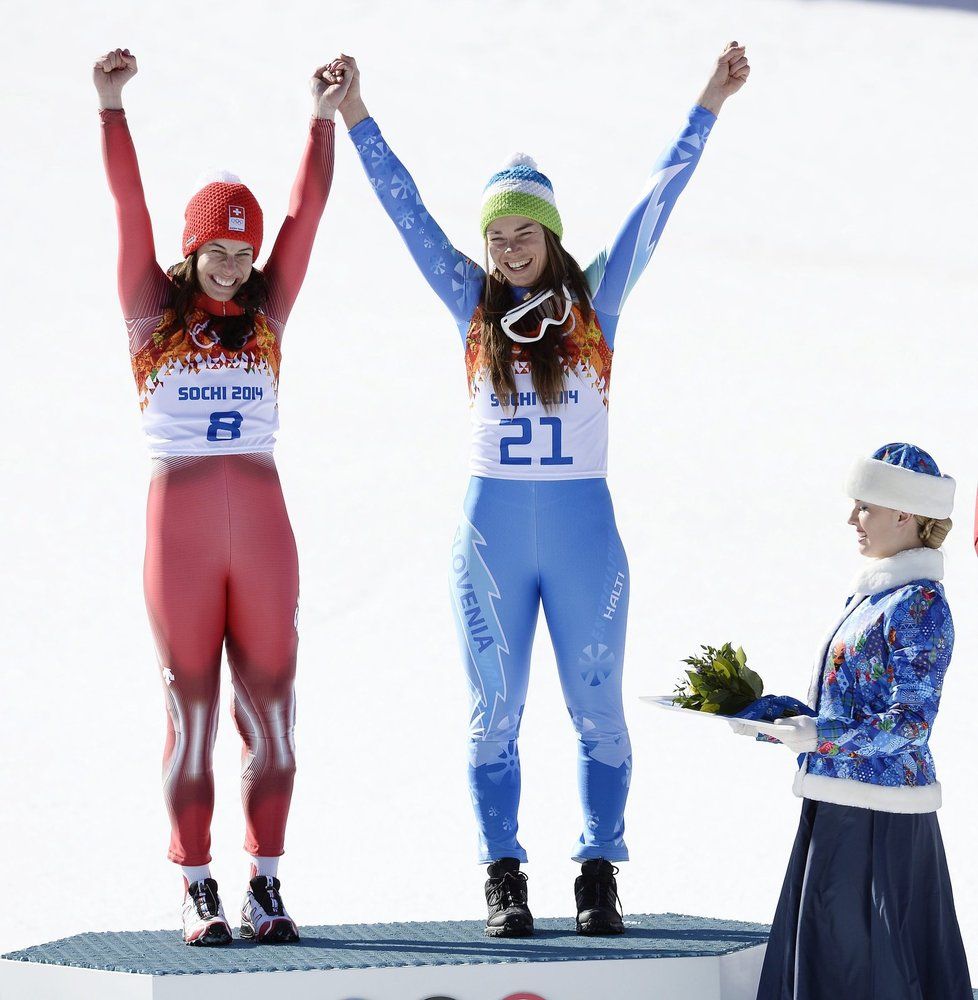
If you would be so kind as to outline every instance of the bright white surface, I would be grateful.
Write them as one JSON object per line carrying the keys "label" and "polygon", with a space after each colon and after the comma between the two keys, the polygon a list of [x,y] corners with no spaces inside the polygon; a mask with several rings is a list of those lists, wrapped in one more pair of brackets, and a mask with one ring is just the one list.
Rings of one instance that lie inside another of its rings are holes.
{"label": "bright white surface", "polygon": [[[160,1000],[263,1000],[270,995],[287,996],[292,1000],[349,1000],[353,994],[377,1000],[397,1000],[441,992],[464,995],[467,1000],[498,1000],[505,993],[530,991],[564,1000],[590,1000],[609,985],[609,963],[598,961],[452,965],[345,970],[146,976],[0,961],[0,986],[5,1000]],[[616,1000],[646,1000],[650,995],[694,997],[698,1000],[754,1000],[765,947],[757,946],[724,956],[633,960],[624,959],[611,962]]]}
{"label": "bright white surface", "polygon": [[[113,1000],[155,1000],[154,987],[159,980],[148,976],[88,969],[0,960],[0,987],[4,1000]],[[191,999],[185,988],[185,1000]]]}
{"label": "bright white surface", "polygon": [[[633,860],[619,876],[625,908],[770,920],[798,818],[789,753],[707,728],[691,743],[686,720],[639,705],[637,694],[668,690],[699,643],[741,642],[771,691],[805,695],[812,659],[859,563],[841,484],[852,459],[892,439],[921,443],[960,484],[946,583],[959,634],[933,747],[946,796],[941,821],[971,963],[978,969],[974,704],[978,698],[978,566],[969,540],[976,473],[974,438],[975,195],[974,14],[877,3],[706,0],[616,4],[523,2],[504,29],[500,7],[473,2],[359,5],[189,4],[26,3],[6,9],[4,269],[8,312],[4,500],[1,841],[5,862],[0,951],[85,930],[177,926],[180,881],[164,856],[168,831],[158,784],[164,710],[140,586],[147,462],[114,282],[115,226],[100,163],[91,61],[110,45],[131,45],[142,69],[125,94],[163,262],[176,258],[184,204],[200,171],[216,164],[238,170],[263,202],[271,233],[283,211],[305,131],[308,71],[343,46],[362,60],[365,98],[449,235],[478,256],[477,208],[484,179],[516,149],[529,150],[553,180],[571,248],[582,260],[609,238],[728,38],[747,41],[754,70],[747,89],[729,104],[619,327],[613,384],[610,486],[634,574],[626,690],[636,760],[627,829]],[[463,364],[452,320],[416,273],[340,129],[335,186],[306,283],[285,338],[279,463],[298,540],[302,572],[297,788],[282,875],[288,907],[303,923],[479,916],[484,906],[462,754],[467,710],[446,589],[447,556],[466,481],[467,414]],[[570,915],[578,822],[574,741],[542,625],[521,746],[525,780],[521,818],[534,912]],[[218,741],[214,869],[231,913],[245,887],[235,733],[225,713]]]}
{"label": "bright white surface", "polygon": [[[684,713],[682,717],[688,720],[712,720],[717,723],[726,723],[729,727],[732,717],[704,712],[686,708],[673,704],[671,696],[653,696],[641,695],[640,700],[652,706],[672,712]],[[777,736],[784,732],[773,723],[759,720],[737,719],[737,725],[754,729],[758,733],[762,733],[773,736]],[[695,740],[699,734],[698,730],[684,733],[687,740]]]}

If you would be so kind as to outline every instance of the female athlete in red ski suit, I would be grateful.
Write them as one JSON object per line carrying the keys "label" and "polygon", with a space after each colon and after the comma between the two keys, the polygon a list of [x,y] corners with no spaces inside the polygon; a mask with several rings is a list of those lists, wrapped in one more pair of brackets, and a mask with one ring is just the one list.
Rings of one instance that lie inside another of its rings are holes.
{"label": "female athlete in red ski suit", "polygon": [[[233,717],[243,741],[242,795],[247,829],[245,850],[254,857],[273,858],[281,854],[295,768],[293,736],[298,574],[296,547],[272,454],[277,423],[277,394],[282,334],[305,273],[331,182],[334,153],[333,112],[346,87],[322,67],[311,81],[316,108],[286,218],[261,273],[268,293],[239,348],[222,344],[221,322],[245,312],[235,299],[250,277],[262,238],[261,210],[251,193],[233,177],[204,186],[187,207],[184,252],[196,274],[195,293],[179,320],[174,280],[159,267],[135,153],[120,98],[122,85],[136,72],[129,50],[117,50],[96,63],[95,76],[100,95],[104,163],[119,223],[119,293],[128,331],[132,363],[154,466],[148,501],[144,585],[148,611],[157,646],[169,715],[162,778],[173,831],[168,858],[183,866],[205,866],[210,860],[210,827],[214,798],[212,749],[216,732],[222,647],[226,647],[234,686]],[[104,95],[116,74],[115,100]]]}

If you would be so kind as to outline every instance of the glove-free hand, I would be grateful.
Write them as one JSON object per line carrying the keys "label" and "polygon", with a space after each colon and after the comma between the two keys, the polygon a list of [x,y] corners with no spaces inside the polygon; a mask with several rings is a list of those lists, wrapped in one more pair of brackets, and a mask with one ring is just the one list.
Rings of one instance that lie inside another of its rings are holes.
{"label": "glove-free hand", "polygon": [[787,747],[797,753],[806,753],[815,751],[818,745],[817,734],[817,724],[814,717],[802,716],[775,720],[774,725],[779,731],[776,738]]}

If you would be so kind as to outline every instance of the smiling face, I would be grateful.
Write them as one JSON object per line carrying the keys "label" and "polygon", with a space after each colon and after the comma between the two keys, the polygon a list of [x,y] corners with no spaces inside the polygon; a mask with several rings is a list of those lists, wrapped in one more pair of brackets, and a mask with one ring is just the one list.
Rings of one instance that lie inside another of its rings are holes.
{"label": "smiling face", "polygon": [[527,288],[535,286],[543,276],[549,258],[543,226],[527,217],[519,216],[504,216],[494,220],[487,229],[486,238],[489,255],[495,265],[506,280],[516,286]]}
{"label": "smiling face", "polygon": [[904,550],[922,546],[915,518],[912,514],[856,500],[847,523],[855,527],[860,554],[873,558],[886,558]]}
{"label": "smiling face", "polygon": [[253,249],[250,244],[240,241],[228,239],[221,239],[204,244],[197,252],[196,272],[199,285],[204,293],[215,300],[225,302],[231,300],[249,278],[253,263]]}

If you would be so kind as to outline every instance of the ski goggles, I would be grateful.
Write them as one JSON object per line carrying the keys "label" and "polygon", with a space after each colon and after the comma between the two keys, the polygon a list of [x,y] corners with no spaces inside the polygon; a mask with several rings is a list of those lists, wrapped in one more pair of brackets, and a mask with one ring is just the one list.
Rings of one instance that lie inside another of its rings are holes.
{"label": "ski goggles", "polygon": [[556,299],[557,293],[552,289],[539,293],[500,316],[500,323],[505,334],[512,340],[519,343],[532,343],[540,340],[550,325],[561,327],[566,323],[571,314],[573,302],[570,292],[564,283],[562,289],[564,301],[564,310],[562,316],[556,317],[541,315],[540,309],[551,299]]}

